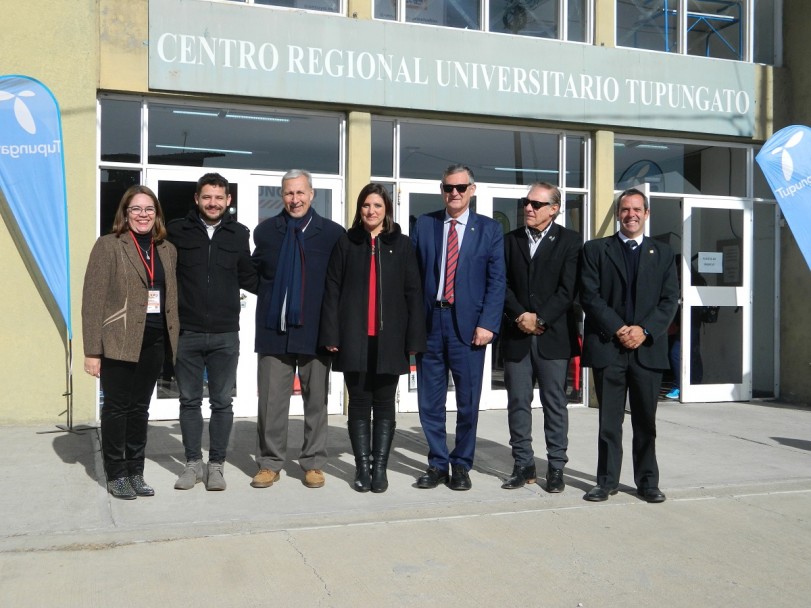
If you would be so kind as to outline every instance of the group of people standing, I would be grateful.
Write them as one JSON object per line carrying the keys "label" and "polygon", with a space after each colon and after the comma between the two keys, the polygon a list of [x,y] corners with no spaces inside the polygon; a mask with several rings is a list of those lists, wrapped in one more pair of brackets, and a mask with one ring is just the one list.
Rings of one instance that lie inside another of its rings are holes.
{"label": "group of people standing", "polygon": [[[313,210],[314,190],[309,172],[293,169],[282,177],[283,210],[254,229],[254,253],[249,250],[249,230],[227,213],[231,202],[228,181],[214,172],[199,178],[193,210],[166,226],[158,198],[145,186],[132,186],[121,199],[112,233],[98,239],[89,259],[82,306],[86,373],[100,378],[105,398],[101,414],[102,449],[110,494],[123,500],[155,494],[143,477],[149,401],[166,355],[174,361],[180,399],[180,422],[186,464],[174,487],[186,491],[202,481],[208,490],[225,490],[223,469],[233,420],[232,403],[239,349],[239,289],[257,294],[255,347],[258,355],[257,469],[250,486],[266,489],[279,481],[287,455],[289,408],[295,373],[299,376],[304,407],[304,437],[298,459],[306,487],[322,488],[327,457],[327,398],[330,366],[343,373],[348,393],[348,431],[356,466],[352,487],[359,492],[386,492],[388,459],[396,427],[395,400],[399,376],[408,372],[410,356],[416,356],[419,415],[428,446],[427,469],[416,481],[417,488],[470,490],[486,348],[500,334],[508,401],[508,419],[514,469],[501,487],[514,490],[537,479],[532,442],[532,395],[536,381],[543,409],[547,454],[546,491],[563,492],[568,443],[566,384],[569,359],[580,352],[574,304],[577,297],[586,315],[582,362],[593,367],[600,410],[597,483],[585,500],[600,501],[617,492],[622,456],[622,428],[627,394],[631,403],[635,479],[639,496],[650,502],[662,502],[655,451],[655,412],[662,370],[668,367],[667,329],[678,304],[678,289],[672,251],[642,235],[649,212],[647,197],[636,189],[623,192],[617,200],[618,234],[581,245],[580,235],[554,222],[561,209],[561,192],[551,183],[535,182],[521,201],[525,225],[504,235],[499,223],[470,209],[476,186],[471,168],[454,164],[444,171],[440,187],[445,209],[419,217],[407,237],[395,222],[392,199],[383,184],[370,183],[360,191],[352,227],[346,230]],[[446,418],[449,375],[453,378],[457,411],[453,447],[448,446]],[[210,409],[208,464],[202,454],[204,376],[208,380]]]}

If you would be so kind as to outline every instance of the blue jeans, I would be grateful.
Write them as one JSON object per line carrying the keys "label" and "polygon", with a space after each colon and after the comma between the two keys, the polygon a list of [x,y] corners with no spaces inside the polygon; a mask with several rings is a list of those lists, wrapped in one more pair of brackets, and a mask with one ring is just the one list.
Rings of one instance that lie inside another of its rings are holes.
{"label": "blue jeans", "polygon": [[239,332],[215,333],[206,333],[183,331],[180,336],[175,368],[176,378],[180,394],[180,409],[179,418],[186,460],[202,460],[202,449],[203,417],[201,409],[203,396],[204,373],[207,372],[211,416],[209,422],[209,461],[221,463],[225,461],[228,444],[233,423],[232,396],[236,381],[236,375],[239,353]]}

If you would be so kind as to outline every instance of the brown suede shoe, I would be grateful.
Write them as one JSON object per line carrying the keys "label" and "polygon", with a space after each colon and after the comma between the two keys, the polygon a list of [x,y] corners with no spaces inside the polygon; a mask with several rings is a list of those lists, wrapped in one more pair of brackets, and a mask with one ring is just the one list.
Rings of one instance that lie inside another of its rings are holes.
{"label": "brown suede shoe", "polygon": [[256,475],[253,478],[250,485],[255,488],[266,488],[272,486],[274,482],[280,481],[280,472],[275,472],[269,469],[260,469]]}
{"label": "brown suede shoe", "polygon": [[325,485],[325,478],[324,473],[320,470],[316,469],[313,469],[305,471],[304,485],[309,488],[319,488]]}

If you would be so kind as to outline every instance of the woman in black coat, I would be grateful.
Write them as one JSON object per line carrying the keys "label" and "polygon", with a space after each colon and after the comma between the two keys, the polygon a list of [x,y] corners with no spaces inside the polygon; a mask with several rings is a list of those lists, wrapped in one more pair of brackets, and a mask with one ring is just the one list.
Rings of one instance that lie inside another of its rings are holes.
{"label": "woman in black coat", "polygon": [[[333,368],[343,372],[349,395],[348,429],[356,464],[354,489],[360,492],[384,492],[388,486],[386,468],[395,428],[395,397],[399,376],[409,371],[409,355],[424,351],[426,347],[425,324],[420,280],[415,253],[409,238],[402,234],[399,225],[393,221],[393,206],[390,196],[382,184],[370,183],[361,190],[357,200],[357,209],[352,226],[340,239],[333,250],[327,272],[320,329],[320,344],[335,354]],[[372,410],[375,415],[372,429]]]}

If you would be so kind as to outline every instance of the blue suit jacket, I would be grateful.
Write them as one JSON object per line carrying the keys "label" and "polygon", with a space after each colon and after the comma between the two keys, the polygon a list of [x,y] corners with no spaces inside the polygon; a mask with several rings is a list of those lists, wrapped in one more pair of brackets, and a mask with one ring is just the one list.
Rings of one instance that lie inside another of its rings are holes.
{"label": "blue suit jacket", "polygon": [[[505,294],[506,278],[502,230],[500,223],[471,211],[462,242],[456,274],[455,291],[455,314],[460,340],[467,344],[472,341],[476,327],[481,327],[497,334],[500,326]],[[430,333],[442,262],[444,209],[418,217],[411,236],[416,251],[422,279],[427,328]]]}

